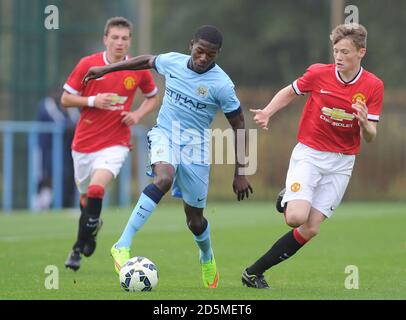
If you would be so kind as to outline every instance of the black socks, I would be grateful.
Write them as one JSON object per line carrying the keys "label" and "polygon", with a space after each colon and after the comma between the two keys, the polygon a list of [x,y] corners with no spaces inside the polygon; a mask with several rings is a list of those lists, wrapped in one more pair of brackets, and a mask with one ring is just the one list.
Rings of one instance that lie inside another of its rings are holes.
{"label": "black socks", "polygon": [[253,275],[251,274],[261,275],[267,270],[273,266],[289,258],[295,254],[306,242],[306,241],[299,233],[296,229],[290,231],[280,238],[271,248],[271,249],[267,252],[260,258],[251,266],[247,270],[248,274]]}

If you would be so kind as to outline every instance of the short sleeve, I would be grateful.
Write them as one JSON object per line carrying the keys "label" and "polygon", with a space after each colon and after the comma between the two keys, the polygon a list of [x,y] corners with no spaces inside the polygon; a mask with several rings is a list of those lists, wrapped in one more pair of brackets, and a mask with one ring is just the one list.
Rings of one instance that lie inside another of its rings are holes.
{"label": "short sleeve", "polygon": [[151,73],[149,70],[144,70],[141,82],[140,83],[139,87],[146,98],[147,97],[151,97],[156,95],[158,91],[158,89]]}
{"label": "short sleeve", "polygon": [[166,75],[168,66],[169,65],[171,60],[176,54],[177,53],[171,52],[169,53],[161,54],[156,57],[155,62],[155,67],[158,73],[164,75]]}
{"label": "short sleeve", "polygon": [[71,73],[68,78],[63,88],[68,92],[72,94],[79,95],[83,91],[84,87],[82,81],[87,72],[90,67],[85,58],[84,58],[80,60],[80,61]]}
{"label": "short sleeve", "polygon": [[313,90],[315,82],[316,77],[316,73],[315,70],[317,65],[311,65],[311,66],[307,68],[306,72],[300,77],[292,83],[292,86],[294,90],[297,95],[303,95]]}
{"label": "short sleeve", "polygon": [[374,91],[372,93],[370,100],[366,102],[368,109],[368,120],[378,122],[380,119],[380,115],[382,111],[383,102],[384,94],[384,86],[383,82],[379,80],[379,81],[375,87]]}
{"label": "short sleeve", "polygon": [[218,101],[221,108],[225,114],[230,113],[236,110],[240,107],[240,102],[235,92],[235,87],[233,83],[229,82],[223,87],[221,89],[218,94]]}

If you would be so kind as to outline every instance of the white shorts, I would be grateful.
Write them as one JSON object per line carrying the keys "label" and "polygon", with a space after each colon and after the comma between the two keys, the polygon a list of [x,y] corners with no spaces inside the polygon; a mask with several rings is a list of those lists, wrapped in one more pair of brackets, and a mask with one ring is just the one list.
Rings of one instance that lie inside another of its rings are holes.
{"label": "white shorts", "polygon": [[355,160],[355,155],[347,155],[339,153],[327,152],[318,151],[299,142],[295,147],[292,153],[286,180],[286,191],[282,201],[282,205],[291,200],[306,200],[310,202],[311,206],[321,212],[327,217],[331,217],[334,211],[341,202],[351,176]]}
{"label": "white shorts", "polygon": [[91,153],[81,153],[72,150],[72,154],[74,166],[75,181],[78,189],[81,194],[86,193],[94,170],[99,169],[105,169],[110,171],[113,175],[116,178],[129,152],[129,148],[122,146],[113,146]]}

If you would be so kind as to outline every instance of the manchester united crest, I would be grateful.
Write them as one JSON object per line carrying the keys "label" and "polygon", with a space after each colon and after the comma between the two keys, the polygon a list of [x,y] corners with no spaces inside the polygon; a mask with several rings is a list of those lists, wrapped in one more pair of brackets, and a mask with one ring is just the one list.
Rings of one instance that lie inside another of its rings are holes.
{"label": "manchester united crest", "polygon": [[300,183],[296,182],[292,184],[291,187],[291,191],[296,193],[297,192],[301,189],[301,187]]}
{"label": "manchester united crest", "polygon": [[124,85],[127,90],[131,90],[135,88],[136,84],[136,81],[134,77],[132,76],[127,76],[124,80]]}
{"label": "manchester united crest", "polygon": [[361,101],[365,103],[366,103],[366,98],[364,94],[359,92],[355,94],[354,94],[352,98],[352,103],[356,103],[357,101]]}

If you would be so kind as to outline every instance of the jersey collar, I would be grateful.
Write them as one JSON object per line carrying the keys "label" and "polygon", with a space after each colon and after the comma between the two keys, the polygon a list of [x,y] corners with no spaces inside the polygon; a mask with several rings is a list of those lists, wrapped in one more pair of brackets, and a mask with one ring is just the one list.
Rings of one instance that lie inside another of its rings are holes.
{"label": "jersey collar", "polygon": [[[107,65],[111,64],[110,63],[107,57],[107,53],[105,50],[103,53],[103,59],[105,64]],[[125,57],[125,60],[129,60],[127,59],[129,58],[127,54]]]}
{"label": "jersey collar", "polygon": [[361,65],[360,69],[353,79],[347,82],[342,79],[338,71],[336,65],[335,68],[335,72],[337,80],[341,83],[347,85],[356,83],[361,76],[363,72],[363,69]]}
{"label": "jersey collar", "polygon": [[216,64],[215,63],[214,61],[204,72],[198,72],[192,69],[192,58],[190,58],[187,63],[187,68],[194,72],[199,74],[203,74],[207,72],[213,68],[214,68]]}

